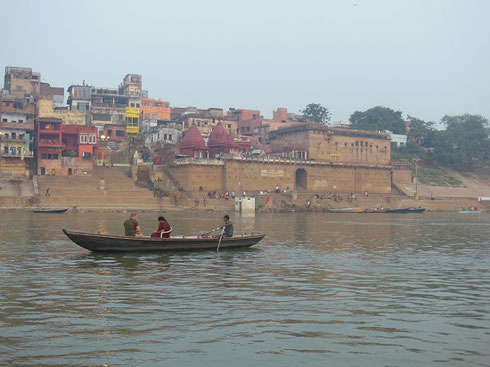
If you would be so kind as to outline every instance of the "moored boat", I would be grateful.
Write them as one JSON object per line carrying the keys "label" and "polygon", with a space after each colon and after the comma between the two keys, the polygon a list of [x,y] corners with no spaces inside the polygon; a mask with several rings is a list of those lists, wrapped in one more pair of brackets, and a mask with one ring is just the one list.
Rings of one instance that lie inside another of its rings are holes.
{"label": "moored boat", "polygon": [[44,209],[40,208],[42,209],[35,209],[31,211],[34,213],[42,213],[57,214],[64,213],[69,210],[67,209],[69,208],[53,209]]}
{"label": "moored boat", "polygon": [[423,208],[408,208],[408,213],[421,213],[425,211],[427,209]]}
{"label": "moored boat", "polygon": [[366,208],[365,211],[365,213],[386,213],[387,209],[383,208]]}
{"label": "moored boat", "polygon": [[480,214],[483,212],[480,210],[460,210],[459,213],[462,214]]}
{"label": "moored boat", "polygon": [[107,235],[79,232],[62,229],[69,239],[81,247],[94,252],[159,252],[207,250],[221,248],[219,249],[240,248],[245,248],[253,246],[263,239],[265,235],[256,233],[234,236],[230,238],[222,238],[221,243],[219,237],[205,237],[195,236],[163,238],[147,237],[134,237]]}
{"label": "moored boat", "polygon": [[363,213],[367,210],[365,208],[361,208],[355,207],[357,208],[330,208],[329,207],[328,212],[335,213]]}
{"label": "moored boat", "polygon": [[392,209],[388,209],[387,208],[386,213],[409,213],[409,208],[396,208]]}

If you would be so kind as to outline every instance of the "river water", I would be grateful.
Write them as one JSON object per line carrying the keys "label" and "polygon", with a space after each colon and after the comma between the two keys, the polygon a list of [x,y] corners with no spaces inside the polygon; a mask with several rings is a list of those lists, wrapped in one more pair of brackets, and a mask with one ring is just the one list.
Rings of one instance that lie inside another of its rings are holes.
{"label": "river water", "polygon": [[[162,254],[92,254],[70,242],[59,229],[63,227],[92,232],[101,224],[109,233],[122,234],[122,224],[128,213],[69,213],[58,215],[24,213],[0,213],[0,366],[248,366],[254,365],[273,366],[323,365],[336,366],[490,366],[490,250],[490,215],[425,214],[339,214],[317,213],[259,214],[255,218],[234,216],[236,232],[264,231],[267,236],[255,249]],[[190,234],[215,228],[222,222],[220,213],[175,213],[167,215],[176,234]],[[154,214],[144,213],[139,216],[141,227],[147,233],[158,225]]]}

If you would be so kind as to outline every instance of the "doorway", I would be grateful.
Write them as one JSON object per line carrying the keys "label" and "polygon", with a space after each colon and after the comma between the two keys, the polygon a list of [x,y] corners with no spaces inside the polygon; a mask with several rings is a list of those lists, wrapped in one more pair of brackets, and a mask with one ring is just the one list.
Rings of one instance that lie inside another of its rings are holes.
{"label": "doorway", "polygon": [[307,189],[307,174],[305,170],[306,169],[301,168],[296,170],[295,178],[295,182],[296,190],[299,191],[306,191]]}
{"label": "doorway", "polygon": [[68,175],[71,176],[73,172],[72,173],[72,168],[68,168]]}

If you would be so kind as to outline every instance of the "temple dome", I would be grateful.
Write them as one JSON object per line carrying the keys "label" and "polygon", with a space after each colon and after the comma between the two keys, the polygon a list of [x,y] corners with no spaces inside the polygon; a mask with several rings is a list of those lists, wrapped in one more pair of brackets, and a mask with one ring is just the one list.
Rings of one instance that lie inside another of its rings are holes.
{"label": "temple dome", "polygon": [[189,148],[206,150],[207,148],[204,139],[201,134],[196,124],[194,123],[193,123],[188,130],[184,137],[182,138],[181,143],[181,148]]}
{"label": "temple dome", "polygon": [[213,129],[209,136],[208,143],[208,147],[220,147],[235,148],[237,145],[233,139],[220,121]]}

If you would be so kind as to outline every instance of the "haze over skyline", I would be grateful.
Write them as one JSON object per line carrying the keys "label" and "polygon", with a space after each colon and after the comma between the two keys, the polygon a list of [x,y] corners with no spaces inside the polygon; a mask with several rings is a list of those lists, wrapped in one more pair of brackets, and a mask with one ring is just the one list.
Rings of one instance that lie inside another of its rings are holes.
{"label": "haze over skyline", "polygon": [[309,103],[321,103],[333,113],[332,121],[347,120],[353,112],[382,105],[425,120],[438,121],[446,114],[480,114],[490,118],[490,49],[489,0],[453,1],[448,0],[408,1],[355,0],[351,1],[205,1],[144,1],[137,3],[126,1],[86,1],[78,3],[63,1],[8,1],[1,2],[4,36],[0,66],[25,66],[41,73],[43,81],[67,89],[68,85],[83,83],[103,87],[117,87],[126,73],[143,74],[143,87],[153,97],[169,101],[173,107],[183,106],[260,109],[264,117],[271,117],[273,108],[287,107],[289,112],[297,113]]}

